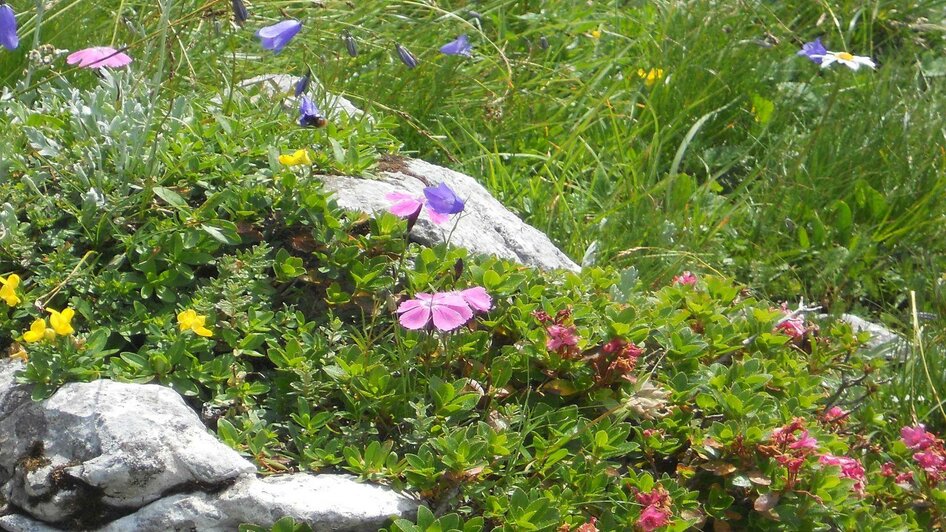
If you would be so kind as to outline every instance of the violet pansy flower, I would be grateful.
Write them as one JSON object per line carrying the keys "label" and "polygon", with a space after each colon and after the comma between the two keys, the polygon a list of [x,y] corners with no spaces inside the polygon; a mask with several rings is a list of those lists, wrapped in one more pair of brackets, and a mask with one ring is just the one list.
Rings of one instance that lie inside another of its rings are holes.
{"label": "violet pansy flower", "polygon": [[17,48],[19,44],[19,38],[17,32],[17,24],[15,14],[9,5],[3,4],[0,7],[0,45],[9,50],[13,50]]}
{"label": "violet pansy flower", "polygon": [[299,125],[306,127],[321,127],[325,126],[327,122],[325,117],[312,100],[306,96],[301,97]]}
{"label": "violet pansy flower", "polygon": [[816,38],[814,41],[808,42],[803,44],[802,49],[795,55],[806,57],[816,64],[820,65],[824,57],[828,52],[821,42],[820,38]]}
{"label": "violet pansy flower", "polygon": [[255,34],[259,38],[264,49],[271,50],[275,53],[279,53],[295,36],[301,30],[302,24],[296,20],[285,20],[275,24],[259,29]]}
{"label": "violet pansy flower", "polygon": [[465,204],[463,200],[459,198],[453,190],[442,181],[437,187],[425,187],[424,192],[428,206],[435,212],[446,215],[459,213],[463,211]]}
{"label": "violet pansy flower", "polygon": [[467,57],[472,57],[472,47],[466,34],[462,34],[453,41],[446,44],[440,48],[440,52],[446,55],[459,55]]}
{"label": "violet pansy flower", "polygon": [[117,68],[126,66],[132,62],[132,58],[126,54],[111,47],[91,47],[71,53],[67,58],[67,63],[71,65],[76,65],[81,68]]}

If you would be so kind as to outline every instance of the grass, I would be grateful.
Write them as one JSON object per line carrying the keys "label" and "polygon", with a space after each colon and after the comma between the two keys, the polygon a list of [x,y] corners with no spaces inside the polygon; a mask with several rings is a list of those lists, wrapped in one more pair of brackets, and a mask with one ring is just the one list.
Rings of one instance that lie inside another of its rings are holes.
{"label": "grass", "polygon": [[[261,161],[304,145],[355,140],[357,155],[333,163],[337,171],[362,171],[372,149],[402,152],[471,174],[529,223],[545,231],[572,258],[585,264],[635,270],[645,287],[661,287],[683,269],[734,276],[762,300],[815,301],[832,312],[853,311],[891,325],[913,341],[905,362],[887,362],[877,388],[851,391],[871,393],[862,416],[891,425],[913,419],[941,429],[946,424],[942,326],[946,312],[946,120],[943,1],[781,2],[680,0],[579,2],[484,0],[479,2],[365,1],[247,1],[252,17],[244,29],[231,25],[229,0],[111,0],[95,2],[49,2],[40,20],[29,1],[8,2],[20,13],[22,49],[0,53],[0,85],[27,103],[52,86],[95,87],[100,81],[90,72],[65,69],[63,56],[46,66],[30,65],[27,51],[34,39],[68,51],[102,43],[130,47],[137,105],[116,110],[123,145],[90,147],[86,158],[98,174],[119,172],[128,190],[105,190],[116,198],[156,187],[215,186],[252,176],[227,199],[230,219],[258,208],[272,173]],[[378,119],[378,124],[341,122],[320,131],[287,129],[281,109],[254,106],[232,90],[239,81],[261,73],[304,73],[308,68],[329,91],[344,95]],[[875,57],[878,70],[822,69],[795,54],[801,43],[821,36],[829,48]],[[305,28],[281,54],[260,50],[252,31],[286,16],[305,19]],[[44,291],[54,288],[70,270],[81,279],[85,265],[65,250],[43,262]],[[20,176],[12,162],[14,150],[41,152],[35,144],[0,143],[0,180]],[[473,59],[441,56],[437,49],[460,33],[468,33],[476,51]],[[129,230],[125,244],[141,262],[155,242]],[[118,209],[131,220],[146,211],[156,191]],[[556,409],[532,417],[526,408],[521,426],[553,427]],[[408,70],[392,52],[398,42],[419,57],[420,67]],[[340,37],[346,31],[356,40],[359,54],[350,58]],[[637,72],[661,68],[664,78],[651,86]],[[71,124],[73,139],[81,147],[81,128],[101,125]],[[114,94],[97,94],[104,106],[125,100]],[[236,301],[249,296],[221,281],[220,291],[232,290]],[[103,226],[88,226],[84,237],[93,242]],[[305,398],[331,386],[315,381]],[[44,171],[34,177],[40,185],[55,178]],[[70,236],[56,235],[52,244],[65,246]],[[376,341],[365,336],[354,340],[361,348]],[[27,247],[0,254],[10,261]],[[186,121],[188,107],[202,120]],[[175,228],[156,224],[156,233]],[[121,331],[129,339],[142,331]]]}

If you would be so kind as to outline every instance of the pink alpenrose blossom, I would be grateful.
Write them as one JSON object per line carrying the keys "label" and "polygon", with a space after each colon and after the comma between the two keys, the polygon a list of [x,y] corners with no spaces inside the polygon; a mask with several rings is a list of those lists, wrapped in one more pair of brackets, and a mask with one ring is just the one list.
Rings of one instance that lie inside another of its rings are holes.
{"label": "pink alpenrose blossom", "polygon": [[636,523],[637,528],[645,532],[652,532],[670,523],[670,514],[666,509],[653,505],[646,507],[641,513]]}
{"label": "pink alpenrose blossom", "polygon": [[680,275],[674,276],[672,280],[672,284],[677,285],[688,286],[692,286],[696,285],[697,281],[697,276],[689,271],[685,271]]}
{"label": "pink alpenrose blossom", "polygon": [[132,62],[132,58],[123,52],[111,47],[91,47],[71,53],[67,58],[67,63],[71,65],[76,65],[81,68],[118,68],[126,66]]}
{"label": "pink alpenrose blossom", "polygon": [[578,341],[577,330],[574,326],[565,326],[557,324],[552,324],[547,329],[547,339],[546,346],[549,351],[558,351],[564,348],[568,349],[577,345]]}
{"label": "pink alpenrose blossom", "polygon": [[927,448],[934,444],[936,439],[934,435],[926,431],[924,424],[918,424],[914,427],[903,427],[901,430],[901,437],[903,442],[909,449],[914,451],[918,450],[922,450]]}
{"label": "pink alpenrose blossom", "polygon": [[840,477],[855,480],[853,487],[858,494],[864,494],[865,478],[865,470],[861,463],[854,458],[843,456],[835,456],[829,453],[825,453],[819,458],[819,462],[824,465],[835,466],[839,467],[841,471]]}
{"label": "pink alpenrose blossom", "polygon": [[798,440],[792,443],[788,447],[791,449],[805,449],[816,450],[818,447],[818,443],[815,438],[810,436],[808,430],[803,430]]}

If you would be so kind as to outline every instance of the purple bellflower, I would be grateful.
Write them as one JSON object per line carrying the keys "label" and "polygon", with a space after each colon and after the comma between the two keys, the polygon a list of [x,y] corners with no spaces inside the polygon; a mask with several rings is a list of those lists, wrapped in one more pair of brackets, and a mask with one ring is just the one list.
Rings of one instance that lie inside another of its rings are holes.
{"label": "purple bellflower", "polygon": [[404,47],[398,43],[395,43],[395,50],[398,55],[400,59],[409,69],[415,69],[418,65],[418,61],[414,55],[408,50]]}
{"label": "purple bellflower", "polygon": [[803,44],[802,48],[796,55],[806,57],[816,64],[820,65],[825,57],[828,53],[821,41],[819,37],[813,41],[809,42]]}
{"label": "purple bellflower", "polygon": [[232,9],[235,21],[241,25],[248,20],[249,16],[248,12],[243,0],[232,0]]}
{"label": "purple bellflower", "polygon": [[294,95],[298,97],[303,94],[307,91],[311,82],[311,70],[307,70],[306,74],[297,81],[295,88]]}
{"label": "purple bellflower", "polygon": [[10,6],[0,1],[0,44],[9,50],[13,50],[17,48],[19,44],[15,14]]}
{"label": "purple bellflower", "polygon": [[255,34],[259,38],[264,49],[272,50],[275,53],[279,53],[294,37],[301,29],[302,23],[296,20],[285,20],[276,24],[259,29]]}
{"label": "purple bellflower", "polygon": [[466,34],[462,34],[453,41],[446,44],[440,48],[440,52],[446,55],[459,55],[467,57],[472,57],[472,47]]}
{"label": "purple bellflower", "polygon": [[425,187],[424,192],[428,206],[434,211],[440,214],[447,215],[459,213],[463,211],[465,204],[447,184],[441,183],[435,187]]}
{"label": "purple bellflower", "polygon": [[345,45],[348,55],[352,57],[357,57],[358,53],[357,45],[355,40],[352,36],[348,30],[343,32],[341,37]]}
{"label": "purple bellflower", "polygon": [[327,121],[322,113],[311,99],[304,95],[301,100],[300,109],[299,108],[300,113],[299,124],[304,127],[323,127],[326,125]]}

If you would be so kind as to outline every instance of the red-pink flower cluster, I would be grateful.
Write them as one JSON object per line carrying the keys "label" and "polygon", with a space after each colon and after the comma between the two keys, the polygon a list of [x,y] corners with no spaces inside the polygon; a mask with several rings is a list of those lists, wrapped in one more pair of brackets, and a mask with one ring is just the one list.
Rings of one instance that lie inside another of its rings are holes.
{"label": "red-pink flower cluster", "polygon": [[911,451],[915,451],[913,458],[920,467],[924,470],[929,481],[935,484],[946,478],[946,452],[942,440],[926,430],[924,424],[919,424],[914,427],[902,427],[901,436],[903,442]]}
{"label": "red-pink flower cluster", "polygon": [[557,312],[554,318],[544,311],[537,311],[533,312],[533,316],[540,322],[546,325],[546,332],[547,336],[546,347],[549,351],[557,353],[566,358],[578,354],[577,346],[579,338],[576,327],[572,324],[569,324],[571,313],[570,309],[564,309]]}
{"label": "red-pink flower cluster", "polygon": [[817,452],[818,442],[804,427],[804,419],[796,418],[789,423],[773,430],[770,445],[760,446],[760,451],[774,457],[777,462],[785,467],[787,471],[786,488],[792,489],[797,480],[798,473],[808,457]]}
{"label": "red-pink flower cluster", "polygon": [[697,282],[697,276],[689,271],[685,271],[681,274],[673,277],[672,284],[676,285],[687,286],[694,286]]}
{"label": "red-pink flower cluster", "polygon": [[845,411],[837,406],[833,406],[822,415],[822,419],[825,423],[833,425],[843,425],[846,421],[850,413]]}
{"label": "red-pink flower cluster", "polygon": [[899,473],[896,469],[894,462],[887,462],[882,465],[880,474],[885,477],[894,478],[895,483],[898,484],[908,485],[912,483],[913,479],[913,473],[910,471]]}
{"label": "red-pink flower cluster", "polygon": [[632,342],[627,342],[620,338],[613,338],[601,348],[602,355],[598,357],[595,363],[596,370],[595,379],[599,384],[613,382],[617,379],[634,382],[633,372],[644,350]]}
{"label": "red-pink flower cluster", "polygon": [[841,469],[841,478],[848,478],[855,481],[853,487],[855,492],[860,495],[864,495],[865,479],[865,469],[857,459],[845,456],[836,456],[829,453],[825,453],[820,456],[819,461],[822,465],[837,466]]}
{"label": "red-pink flower cluster", "polygon": [[636,529],[646,532],[651,532],[669,524],[672,515],[671,502],[669,494],[663,487],[658,485],[648,493],[636,492],[635,497],[644,507],[636,523]]}

